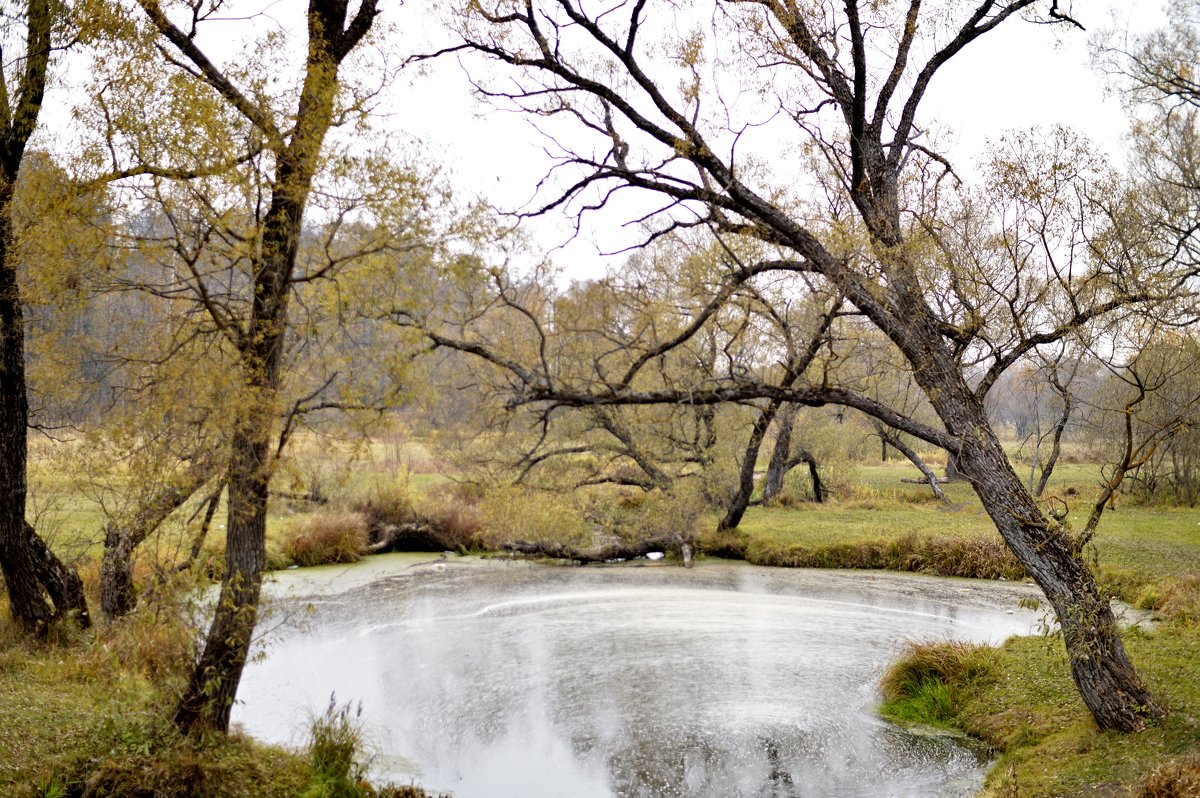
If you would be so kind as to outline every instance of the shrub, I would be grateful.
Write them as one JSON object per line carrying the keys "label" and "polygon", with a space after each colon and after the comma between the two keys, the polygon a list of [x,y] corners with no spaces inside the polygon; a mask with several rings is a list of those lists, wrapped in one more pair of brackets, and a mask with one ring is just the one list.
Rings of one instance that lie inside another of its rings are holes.
{"label": "shrub", "polygon": [[534,542],[551,542],[585,546],[592,542],[592,530],[574,503],[563,499],[560,495],[517,486],[492,487],[486,491],[478,509],[486,541],[490,548],[498,548],[505,541],[523,540]]}
{"label": "shrub", "polygon": [[367,546],[367,519],[362,513],[348,512],[336,512],[316,516],[294,524],[288,532],[285,544],[285,551],[297,565],[306,567],[324,564],[357,562],[365,554]]}
{"label": "shrub", "polygon": [[417,514],[427,526],[436,531],[443,550],[462,550],[484,548],[485,524],[478,497],[472,490],[455,485],[448,485],[427,491],[420,501]]}

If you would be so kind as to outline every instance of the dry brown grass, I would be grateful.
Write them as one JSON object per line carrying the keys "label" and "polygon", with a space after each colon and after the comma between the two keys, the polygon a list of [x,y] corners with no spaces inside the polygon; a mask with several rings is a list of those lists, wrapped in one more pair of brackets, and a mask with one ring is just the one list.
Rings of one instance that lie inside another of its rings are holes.
{"label": "dry brown grass", "polygon": [[305,567],[325,564],[358,562],[366,552],[368,537],[368,518],[361,512],[334,512],[317,515],[294,524],[288,531],[285,542],[285,551],[297,564]]}
{"label": "dry brown grass", "polygon": [[1200,624],[1200,575],[1190,575],[1177,578],[1169,578],[1145,588],[1136,599],[1135,604],[1144,609],[1152,609],[1162,619],[1174,624]]}
{"label": "dry brown grass", "polygon": [[1137,798],[1195,798],[1200,795],[1200,753],[1193,753],[1186,756],[1170,760],[1160,765],[1148,774]]}
{"label": "dry brown grass", "polygon": [[765,545],[735,533],[705,533],[697,538],[701,551],[716,556],[735,556],[739,553],[751,563],[771,566],[894,570],[973,578],[1020,580],[1025,577],[1024,569],[1001,539],[989,537],[933,537],[911,534],[888,540],[872,540],[814,545]]}

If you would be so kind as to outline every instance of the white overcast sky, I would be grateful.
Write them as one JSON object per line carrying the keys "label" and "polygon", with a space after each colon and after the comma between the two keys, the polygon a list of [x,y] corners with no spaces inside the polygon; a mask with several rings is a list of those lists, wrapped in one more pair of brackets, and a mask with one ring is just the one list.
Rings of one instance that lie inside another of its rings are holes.
{"label": "white overcast sky", "polygon": [[[1134,31],[1145,31],[1162,23],[1161,0],[1076,0],[1071,11],[1090,29],[1088,33],[1072,28],[1011,21],[972,45],[937,76],[923,106],[924,118],[936,119],[954,135],[943,145],[960,173],[969,171],[989,140],[1009,130],[1063,124],[1083,131],[1119,162],[1126,121],[1118,100],[1104,95],[1102,79],[1089,66],[1087,48],[1090,31],[1113,26],[1114,8],[1120,26],[1128,23]],[[548,163],[529,121],[519,115],[492,110],[474,101],[464,72],[454,59],[445,59],[421,71],[405,70],[389,90],[389,117],[380,124],[418,143],[427,159],[441,164],[459,195],[484,198],[503,209],[516,209],[530,198]],[[571,227],[565,219],[543,221],[533,227],[536,237],[573,278],[595,277],[624,257],[603,259],[598,252],[612,246],[611,216],[568,243]],[[219,64],[237,57],[240,42],[265,28],[301,26],[303,5],[297,0],[237,0],[231,7],[250,16],[261,10],[255,21],[237,20],[211,24],[213,32],[199,42]],[[446,36],[438,20],[446,6],[445,0],[382,0],[383,17],[403,38],[392,57],[421,49]],[[65,123],[50,119],[51,128]]]}
{"label": "white overcast sky", "polygon": [[[989,141],[1009,130],[1063,124],[1085,132],[1119,164],[1127,121],[1118,99],[1105,95],[1102,78],[1089,65],[1088,42],[1092,31],[1110,27],[1127,25],[1136,32],[1148,30],[1162,23],[1162,3],[1157,0],[1074,2],[1073,12],[1090,28],[1087,32],[1065,26],[1037,25],[1017,20],[1005,24],[964,51],[935,78],[923,107],[925,119],[936,118],[952,132],[948,152],[959,172],[970,169]],[[449,59],[432,67],[420,78],[404,78],[395,91],[424,113],[400,115],[406,132],[424,141],[433,157],[445,165],[460,190],[483,195],[502,207],[515,208],[528,199],[547,162],[528,120],[510,113],[492,111],[472,101],[466,76],[456,61]],[[554,253],[572,277],[593,277],[602,274],[607,261],[597,254],[612,241],[611,229],[590,229]],[[403,29],[425,28],[428,36],[437,30],[427,9],[438,6],[438,0],[411,0],[391,18]],[[556,228],[547,222],[539,231],[539,238],[552,246],[566,242],[571,228],[562,221]]]}

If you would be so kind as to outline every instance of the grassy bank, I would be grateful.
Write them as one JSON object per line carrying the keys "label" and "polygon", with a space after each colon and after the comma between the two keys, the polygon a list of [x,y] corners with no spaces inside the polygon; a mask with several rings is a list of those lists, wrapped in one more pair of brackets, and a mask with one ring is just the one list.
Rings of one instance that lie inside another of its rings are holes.
{"label": "grassy bank", "polygon": [[296,750],[261,744],[239,733],[188,738],[177,733],[170,720],[189,652],[190,635],[172,618],[137,616],[110,629],[38,643],[22,639],[7,619],[7,607],[0,601],[0,696],[0,795],[10,798],[252,798],[267,796],[294,798],[433,798],[414,785],[374,787],[364,780],[369,757],[352,713],[333,704],[324,715],[311,720],[308,745]]}
{"label": "grassy bank", "polygon": [[1029,637],[1012,639],[997,649],[939,644],[913,647],[885,676],[883,713],[898,722],[943,727],[962,731],[988,743],[999,755],[982,794],[988,798],[1036,798],[1097,796],[1141,798],[1183,798],[1200,795],[1200,688],[1196,663],[1200,661],[1200,635],[1194,625],[1167,624],[1153,632],[1130,632],[1125,643],[1138,671],[1169,714],[1165,720],[1138,734],[1100,733],[1075,691],[1060,639]]}

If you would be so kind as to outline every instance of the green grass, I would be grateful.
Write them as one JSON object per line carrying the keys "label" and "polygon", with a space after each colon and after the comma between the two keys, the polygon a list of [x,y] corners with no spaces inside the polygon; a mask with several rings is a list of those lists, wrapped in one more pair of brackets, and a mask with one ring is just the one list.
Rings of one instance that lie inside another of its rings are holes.
{"label": "green grass", "polygon": [[[1127,633],[1126,646],[1142,678],[1170,714],[1164,721],[1137,735],[1098,731],[1077,694],[1058,638],[1017,637],[977,658],[984,666],[967,676],[953,670],[932,674],[912,652],[892,669],[906,673],[910,684],[903,690],[885,688],[884,716],[904,721],[950,725],[979,738],[995,748],[1000,755],[988,779],[984,796],[1039,798],[1093,795],[1138,795],[1149,773],[1163,763],[1179,760],[1200,750],[1200,687],[1196,663],[1200,661],[1200,631],[1194,626],[1167,626],[1151,633]],[[937,650],[945,645],[922,647]]]}
{"label": "green grass", "polygon": [[[853,474],[853,488],[823,504],[808,503],[789,507],[752,507],[737,530],[737,540],[748,561],[764,564],[786,564],[791,560],[819,566],[825,558],[832,566],[853,567],[854,559],[846,550],[885,546],[905,537],[957,539],[998,539],[998,534],[969,485],[962,481],[944,486],[952,505],[946,508],[934,500],[928,486],[901,484],[900,478],[919,474],[911,465],[897,463],[857,467]],[[1200,510],[1152,508],[1119,500],[1117,509],[1105,512],[1094,541],[1098,566],[1120,597],[1132,602],[1141,590],[1165,577],[1200,573]],[[1057,495],[1072,487],[1075,495],[1061,495],[1071,508],[1069,520],[1076,531],[1085,525],[1098,467],[1091,464],[1066,464],[1058,468],[1048,491]],[[702,544],[706,536],[715,545],[718,539],[702,529]]]}

